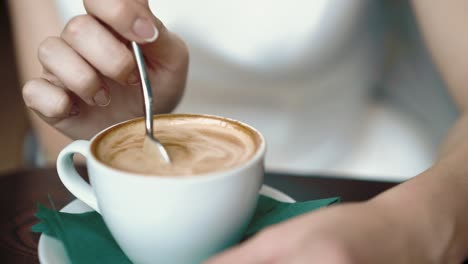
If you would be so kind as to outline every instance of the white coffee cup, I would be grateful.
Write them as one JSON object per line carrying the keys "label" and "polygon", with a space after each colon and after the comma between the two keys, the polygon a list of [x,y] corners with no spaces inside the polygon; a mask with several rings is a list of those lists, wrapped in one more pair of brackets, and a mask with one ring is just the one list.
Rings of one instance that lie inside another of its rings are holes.
{"label": "white coffee cup", "polygon": [[[240,241],[256,207],[257,197],[263,180],[266,145],[263,136],[252,127],[233,120],[222,118],[228,122],[238,122],[259,138],[260,143],[253,157],[245,163],[232,169],[201,175],[183,177],[159,176],[147,176],[115,169],[98,160],[93,150],[95,145],[104,134],[134,120],[126,121],[103,130],[89,141],[79,140],[73,142],[62,150],[57,161],[57,169],[61,180],[68,190],[79,199],[101,214],[112,235],[131,261],[138,263],[199,263],[216,253]],[[74,167],[72,156],[77,153],[83,155],[86,159],[90,185],[78,174]],[[220,118],[206,115],[193,115],[195,117]]]}

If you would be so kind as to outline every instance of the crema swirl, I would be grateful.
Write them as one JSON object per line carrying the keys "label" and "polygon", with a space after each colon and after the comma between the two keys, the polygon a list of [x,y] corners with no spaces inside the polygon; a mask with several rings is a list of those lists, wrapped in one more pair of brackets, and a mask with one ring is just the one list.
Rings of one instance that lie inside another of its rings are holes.
{"label": "crema swirl", "polygon": [[155,135],[165,147],[172,161],[171,165],[148,154],[143,151],[144,133],[144,120],[135,121],[113,129],[102,137],[96,146],[95,152],[99,160],[114,168],[121,170],[149,175],[172,176],[197,175],[234,168],[248,161],[255,153],[258,148],[259,142],[258,136],[242,124],[230,120],[207,116],[175,115],[164,115],[154,119]]}

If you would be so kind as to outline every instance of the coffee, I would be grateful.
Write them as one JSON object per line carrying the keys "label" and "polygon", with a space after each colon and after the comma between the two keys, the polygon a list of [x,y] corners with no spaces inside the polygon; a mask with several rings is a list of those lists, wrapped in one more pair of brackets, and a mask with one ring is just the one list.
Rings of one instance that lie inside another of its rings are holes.
{"label": "coffee", "polygon": [[155,135],[165,147],[171,159],[171,164],[167,164],[163,161],[142,151],[145,136],[144,121],[138,120],[120,125],[101,135],[97,140],[93,152],[100,161],[114,168],[125,171],[150,175],[177,176],[203,174],[230,169],[240,165],[252,158],[258,148],[260,139],[257,133],[250,128],[235,121],[211,116],[189,115],[162,115],[154,118]]}

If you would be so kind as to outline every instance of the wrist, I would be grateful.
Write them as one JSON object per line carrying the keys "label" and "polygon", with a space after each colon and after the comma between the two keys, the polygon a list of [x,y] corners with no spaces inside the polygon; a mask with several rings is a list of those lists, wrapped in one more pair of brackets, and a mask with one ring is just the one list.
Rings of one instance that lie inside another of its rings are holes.
{"label": "wrist", "polygon": [[460,201],[465,195],[453,188],[454,179],[448,179],[454,175],[443,175],[442,172],[447,174],[447,170],[441,169],[438,164],[437,166],[425,172],[417,177],[394,188],[378,196],[370,201],[385,209],[395,223],[400,234],[399,238],[408,243],[409,254],[416,254],[425,259],[427,263],[461,263],[465,255],[464,245],[468,242],[464,238],[467,233],[465,218],[461,214],[460,206]]}
{"label": "wrist", "polygon": [[430,222],[430,208],[425,203],[413,200],[407,200],[395,193],[391,190],[386,193],[371,200],[370,203],[380,211],[386,217],[387,225],[390,230],[391,238],[392,243],[398,244],[396,252],[400,253],[402,263],[447,263],[439,260],[444,259],[445,251],[442,241],[435,238],[439,236]]}

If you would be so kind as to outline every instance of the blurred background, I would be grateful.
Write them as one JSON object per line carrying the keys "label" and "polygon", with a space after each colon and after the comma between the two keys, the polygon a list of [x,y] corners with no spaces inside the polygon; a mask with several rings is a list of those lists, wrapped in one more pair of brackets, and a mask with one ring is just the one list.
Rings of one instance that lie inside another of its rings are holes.
{"label": "blurred background", "polygon": [[0,173],[19,168],[25,165],[24,161],[23,150],[24,143],[29,126],[26,113],[20,91],[21,88],[17,73],[17,69],[15,59],[8,12],[6,1],[0,1],[0,83],[0,139]]}
{"label": "blurred background", "polygon": [[[168,28],[182,36],[189,46],[191,57],[191,65],[186,95],[176,111],[210,113],[239,119],[255,126],[272,142],[267,158],[267,170],[312,174],[335,175],[356,178],[399,181],[409,178],[428,168],[436,158],[438,145],[457,116],[456,110],[445,89],[444,84],[432,63],[419,31],[408,1],[398,0],[340,0],[294,1],[267,8],[269,0],[246,1],[238,7],[244,10],[242,19],[235,15],[237,6],[209,0],[190,2],[182,0],[159,1],[156,13]],[[1,135],[0,170],[7,170],[25,166],[45,166],[53,164],[54,155],[47,156],[41,150],[36,136],[29,128],[20,94],[21,84],[15,70],[14,52],[5,0],[1,2],[1,45],[0,77],[2,81],[0,112]],[[56,3],[58,18],[64,23],[73,16],[84,12],[81,1],[47,0]],[[307,42],[296,41],[303,31],[307,31]],[[53,148],[60,149],[67,141],[54,136],[59,143]],[[272,25],[265,16],[273,16],[277,24]],[[253,37],[245,42],[245,34]],[[264,38],[256,38],[260,31]]]}

